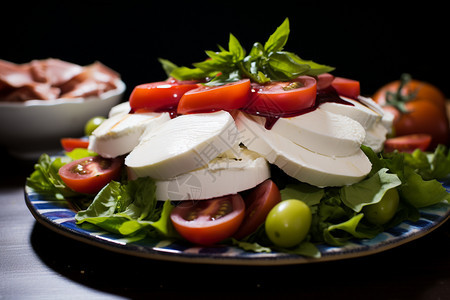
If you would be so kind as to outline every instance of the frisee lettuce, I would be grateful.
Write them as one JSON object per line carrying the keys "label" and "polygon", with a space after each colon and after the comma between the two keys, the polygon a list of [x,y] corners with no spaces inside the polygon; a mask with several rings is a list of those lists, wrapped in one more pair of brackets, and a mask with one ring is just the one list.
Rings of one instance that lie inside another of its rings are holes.
{"label": "frisee lettuce", "polygon": [[183,66],[179,67],[168,60],[160,58],[159,60],[168,77],[172,77],[179,80],[208,80],[205,84],[210,86],[221,85],[231,82],[237,81],[244,78],[248,78],[252,81],[262,84],[272,81],[288,81],[302,75],[316,76],[323,73],[331,72],[335,69],[330,66],[319,64],[309,60],[304,60],[294,53],[283,50],[289,36],[290,30],[288,17],[284,21],[268,39],[263,46],[260,42],[254,43],[248,55],[236,37],[230,33],[228,45],[228,50],[219,45],[219,51],[205,51],[208,58],[201,62],[193,63],[193,68]]}

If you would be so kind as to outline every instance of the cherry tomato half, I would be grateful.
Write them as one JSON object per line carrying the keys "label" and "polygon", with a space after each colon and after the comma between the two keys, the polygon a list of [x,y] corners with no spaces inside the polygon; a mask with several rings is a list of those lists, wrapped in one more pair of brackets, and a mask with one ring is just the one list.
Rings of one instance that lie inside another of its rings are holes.
{"label": "cherry tomato half", "polygon": [[184,201],[173,209],[170,217],[173,224],[178,233],[187,240],[193,243],[203,245],[211,245],[230,237],[234,234],[241,224],[245,213],[245,204],[243,198],[238,194],[234,194],[207,200]]}
{"label": "cherry tomato half", "polygon": [[143,84],[136,86],[133,90],[129,98],[130,106],[134,111],[141,109],[145,109],[148,111],[164,111],[176,108],[182,96],[188,91],[197,88],[198,86],[197,82],[191,81],[186,81],[166,80],[168,81],[163,81]]}
{"label": "cherry tomato half", "polygon": [[246,210],[244,219],[238,231],[233,235],[237,239],[241,239],[252,233],[262,224],[263,224],[269,212],[277,203],[281,202],[281,195],[277,186],[272,180],[268,179],[263,182],[254,188],[252,190],[245,198]]}
{"label": "cherry tomato half", "polygon": [[423,151],[427,150],[430,144],[432,139],[431,135],[425,134],[413,134],[409,135],[401,136],[398,137],[390,138],[385,141],[384,148],[384,152],[391,152],[397,150],[400,152],[407,152],[412,153],[415,149],[419,149]]}
{"label": "cherry tomato half", "polygon": [[119,158],[111,159],[103,158],[99,156],[91,156],[70,162],[59,169],[59,175],[66,185],[73,190],[80,193],[93,194],[98,192],[107,184],[112,180],[117,180],[120,175],[123,159]]}
{"label": "cherry tomato half", "polygon": [[263,85],[252,83],[252,93],[251,98],[247,106],[243,109],[249,113],[262,115],[265,116],[287,116],[298,113],[306,109],[313,107],[315,103],[317,88],[317,82],[313,77],[307,76],[301,76],[289,82],[272,82]]}
{"label": "cherry tomato half", "polygon": [[360,85],[359,81],[341,77],[335,77],[331,84],[332,87],[336,90],[339,95],[355,99],[360,95]]}
{"label": "cherry tomato half", "polygon": [[60,141],[61,145],[65,151],[69,152],[76,148],[88,148],[89,144],[89,140],[86,138],[62,138]]}
{"label": "cherry tomato half", "polygon": [[206,86],[202,85],[185,93],[181,98],[178,106],[177,113],[182,114],[206,112],[221,110],[233,110],[242,108],[248,101],[250,93],[250,79],[243,79],[238,81],[219,86]]}

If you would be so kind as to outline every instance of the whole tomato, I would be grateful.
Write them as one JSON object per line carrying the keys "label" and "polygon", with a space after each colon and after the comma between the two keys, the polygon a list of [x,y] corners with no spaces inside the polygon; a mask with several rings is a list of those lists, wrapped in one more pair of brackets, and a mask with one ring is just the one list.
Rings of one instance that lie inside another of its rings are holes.
{"label": "whole tomato", "polygon": [[429,149],[433,149],[439,144],[448,145],[450,141],[450,131],[449,122],[446,110],[446,99],[442,92],[436,87],[428,83],[418,80],[414,80],[407,74],[403,74],[400,80],[389,83],[379,89],[373,96],[373,100],[383,106],[383,110],[390,111],[394,116],[393,127],[395,136],[401,136],[413,134],[429,134],[432,138]]}

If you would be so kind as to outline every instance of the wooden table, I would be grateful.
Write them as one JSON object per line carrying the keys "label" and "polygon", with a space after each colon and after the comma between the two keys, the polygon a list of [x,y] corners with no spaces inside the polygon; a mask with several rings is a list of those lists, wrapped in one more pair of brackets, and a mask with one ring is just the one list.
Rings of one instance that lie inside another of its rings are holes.
{"label": "wooden table", "polygon": [[202,265],[157,261],[119,254],[85,244],[60,235],[36,222],[26,206],[23,192],[25,179],[32,171],[33,163],[19,162],[2,151],[3,171],[0,179],[0,299],[69,299],[160,298],[170,296],[182,298],[207,299],[243,298],[248,299],[265,299],[270,298],[291,299],[450,299],[450,221],[446,223],[428,235],[420,239],[387,251],[369,256],[332,262],[276,267],[258,267]]}

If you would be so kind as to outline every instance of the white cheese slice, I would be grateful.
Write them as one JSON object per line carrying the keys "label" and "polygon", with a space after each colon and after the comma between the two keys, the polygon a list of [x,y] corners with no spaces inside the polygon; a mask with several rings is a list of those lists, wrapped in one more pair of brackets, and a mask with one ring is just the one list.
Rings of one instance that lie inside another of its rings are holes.
{"label": "white cheese slice", "polygon": [[133,114],[117,113],[104,121],[100,126],[95,129],[89,138],[89,150],[93,151],[104,157],[111,158],[126,154],[133,150],[139,143],[140,138],[145,130],[153,129],[165,122],[169,121],[170,117],[169,113],[147,113]]}
{"label": "white cheese slice", "polygon": [[266,129],[243,113],[239,113],[236,118],[236,123],[240,133],[240,141],[249,149],[263,156],[271,163],[276,165],[288,175],[306,183],[320,187],[329,186],[340,186],[352,184],[360,181],[371,171],[371,163],[364,153],[360,150],[352,155],[344,157],[335,157],[318,154],[308,150],[294,143],[288,139],[275,132]]}
{"label": "white cheese slice", "polygon": [[345,97],[341,97],[342,100],[347,102],[350,104],[344,104],[333,102],[326,102],[320,105],[320,109],[328,111],[334,113],[346,116],[360,123],[366,130],[370,128],[381,120],[382,116],[381,114],[358,101]]}
{"label": "white cheese slice", "polygon": [[[287,118],[279,118],[270,130],[287,138],[296,144],[308,149],[310,151],[325,155],[334,156],[347,156],[356,153],[359,149],[365,137],[365,130],[359,123],[343,115],[332,113],[318,108],[313,111],[295,117]],[[255,119],[264,126],[265,119],[257,116]]]}
{"label": "white cheese slice", "polygon": [[148,132],[142,136],[141,141],[125,159],[125,163],[133,177],[143,177],[148,176],[152,178],[165,180],[204,166],[213,159],[222,153],[231,148],[236,144],[238,133],[232,116],[227,111],[218,111],[218,112],[183,115],[164,123],[155,130]]}
{"label": "white cheese slice", "polygon": [[118,114],[128,114],[131,110],[130,103],[127,101],[116,105],[111,108],[108,114],[108,118]]}
{"label": "white cheese slice", "polygon": [[194,171],[182,174],[170,179],[156,181],[156,196],[157,200],[171,200],[175,201],[190,200],[200,200],[213,198],[236,193],[252,188],[270,177],[270,170],[266,159],[253,152],[244,148],[239,155],[224,155],[216,158],[211,161],[205,166]]}
{"label": "white cheese slice", "polygon": [[373,151],[377,152],[381,152],[383,149],[386,138],[388,131],[384,125],[381,122],[376,124],[366,131],[366,137],[363,143],[363,145],[370,147]]}

